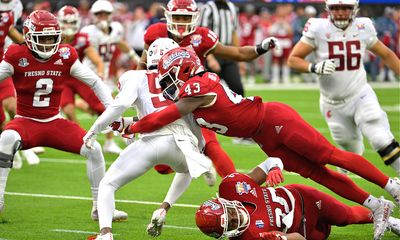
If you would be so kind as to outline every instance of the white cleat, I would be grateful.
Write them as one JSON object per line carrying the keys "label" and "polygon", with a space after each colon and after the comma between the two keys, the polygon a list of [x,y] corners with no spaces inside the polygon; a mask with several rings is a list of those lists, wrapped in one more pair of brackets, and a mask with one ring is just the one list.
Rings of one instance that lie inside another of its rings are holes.
{"label": "white cleat", "polygon": [[400,179],[398,178],[393,178],[392,180],[394,181],[395,187],[392,191],[390,191],[391,196],[393,197],[397,205],[400,206]]}
{"label": "white cleat", "polygon": [[30,149],[36,154],[41,154],[45,152],[45,151],[44,147],[34,147]]}
{"label": "white cleat", "polygon": [[38,156],[34,153],[32,149],[28,149],[26,150],[22,150],[21,152],[24,157],[30,166],[31,165],[38,165],[40,162],[40,160]]}
{"label": "white cleat", "polygon": [[16,169],[21,169],[23,165],[22,157],[21,156],[19,151],[15,153],[13,161],[13,167],[11,168]]}
{"label": "white cleat", "polygon": [[394,233],[398,236],[400,236],[400,219],[392,217],[390,217],[389,220],[389,227],[390,231]]}
{"label": "white cleat", "polygon": [[349,171],[340,167],[335,167],[337,168],[337,172],[342,173],[340,174],[348,175],[349,173]]}
{"label": "white cleat", "polygon": [[103,147],[103,152],[105,153],[109,153],[118,154],[123,150],[112,140],[106,140],[106,141]]}
{"label": "white cleat", "polygon": [[155,237],[157,237],[161,235],[162,228],[165,222],[166,216],[166,210],[163,208],[161,208],[154,211],[149,225],[147,227],[147,232],[150,236]]}
{"label": "white cleat", "polygon": [[[115,209],[113,215],[112,221],[115,222],[122,221],[126,221],[128,218],[128,214],[126,212]],[[99,220],[98,213],[97,209],[92,209],[91,216],[92,220],[97,221]]]}
{"label": "white cleat", "polygon": [[217,174],[215,169],[212,165],[210,169],[210,170],[204,173],[203,174],[204,180],[206,181],[207,185],[211,187],[215,185],[216,183],[216,174]]}
{"label": "white cleat", "polygon": [[111,233],[106,233],[108,234],[100,235],[102,234],[96,235],[98,236],[94,239],[96,240],[113,240],[113,234]]}
{"label": "white cleat", "polygon": [[387,200],[382,197],[380,197],[379,202],[380,202],[380,206],[376,209],[373,211],[374,227],[374,240],[380,240],[383,236],[386,230],[389,226],[389,219],[394,207],[394,204],[390,201]]}

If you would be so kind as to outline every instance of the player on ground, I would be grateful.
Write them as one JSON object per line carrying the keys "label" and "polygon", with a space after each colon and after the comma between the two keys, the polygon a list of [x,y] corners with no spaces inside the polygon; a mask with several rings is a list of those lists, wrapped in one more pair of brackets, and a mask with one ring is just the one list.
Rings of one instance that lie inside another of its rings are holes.
{"label": "player on ground", "polygon": [[[171,38],[175,41],[182,47],[188,47],[193,48],[202,61],[201,64],[204,63],[206,55],[211,53],[217,56],[239,61],[247,61],[255,59],[260,55],[267,52],[270,48],[278,44],[274,38],[267,38],[256,48],[248,46],[243,47],[227,46],[219,43],[217,35],[206,27],[195,27],[199,16],[199,10],[194,0],[170,0],[165,11],[165,16],[168,23],[157,23],[150,26],[145,33],[144,37],[146,50],[153,41],[161,37],[167,37]],[[210,157],[214,164],[219,175],[223,177],[235,171],[234,165],[232,161],[222,148],[218,142],[215,133],[203,128],[203,135],[206,141],[205,154]],[[146,57],[145,50],[137,69],[145,69]]]}
{"label": "player on ground", "polygon": [[[372,22],[369,18],[356,18],[358,10],[358,0],[326,0],[326,9],[329,14],[329,18],[311,18],[305,26],[301,40],[295,46],[288,60],[289,66],[301,72],[315,73],[319,75],[320,97],[320,109],[328,125],[333,139],[341,148],[361,155],[364,150],[363,135],[368,139],[373,149],[378,152],[385,164],[391,166],[400,176],[400,147],[390,130],[389,122],[386,114],[380,106],[375,93],[367,81],[366,72],[363,65],[363,59],[367,49],[381,58],[384,64],[394,71],[396,75],[400,76],[400,59],[377,38],[377,34]],[[315,51],[318,60],[315,64],[304,60],[306,56]]]}
{"label": "player on ground", "polygon": [[[114,195],[117,190],[145,173],[156,164],[165,164],[172,167],[176,174],[165,199],[160,208],[154,212],[147,231],[152,236],[159,236],[168,210],[184,192],[189,185],[193,177],[197,177],[211,168],[211,160],[198,152],[205,145],[199,128],[191,117],[187,120],[181,119],[157,131],[144,135],[138,140],[132,143],[125,148],[117,159],[109,168],[100,184],[98,202],[100,233],[96,240],[108,240],[113,239],[111,231],[112,215],[115,205]],[[147,65],[151,70],[128,71],[121,76],[119,80],[120,92],[111,104],[92,126],[84,138],[86,145],[90,147],[97,134],[106,129],[108,125],[112,124],[121,130],[132,122],[132,118],[121,118],[122,114],[130,107],[134,106],[137,110],[139,118],[153,112],[164,108],[173,102],[164,98],[161,93],[161,89],[156,79],[157,75],[157,64],[162,55],[170,49],[180,47],[170,38],[160,38],[153,42],[148,51]]]}
{"label": "player on ground", "polygon": [[[112,98],[102,80],[79,61],[76,51],[70,45],[61,44],[61,31],[56,17],[48,12],[39,10],[31,13],[25,21],[23,32],[26,44],[19,45],[13,44],[9,46],[0,65],[0,82],[12,76],[17,95],[17,114],[14,119],[9,122],[0,136],[0,212],[4,206],[4,193],[7,179],[10,169],[13,165],[13,156],[18,149],[27,149],[37,146],[45,146],[82,155],[87,158],[87,172],[91,187],[93,199],[93,208],[91,214],[93,219],[97,219],[97,195],[99,183],[105,172],[105,165],[100,146],[96,141],[93,145],[93,149],[88,149],[83,142],[82,138],[87,132],[73,122],[63,119],[59,112],[59,105],[64,78],[73,77],[88,84],[95,92],[104,105],[110,105]],[[127,217],[125,212],[116,211],[114,217],[121,219]]]}
{"label": "player on ground", "polygon": [[162,57],[158,65],[160,86],[162,87],[164,96],[177,102],[163,110],[146,116],[127,129],[127,133],[137,133],[150,132],[192,112],[199,126],[208,128],[216,132],[227,136],[253,138],[268,156],[279,157],[284,161],[286,169],[298,173],[304,177],[309,178],[327,187],[341,196],[370,208],[374,213],[376,232],[380,233],[386,228],[389,215],[394,206],[390,201],[377,199],[360,188],[348,177],[327,168],[324,164],[330,164],[344,168],[385,189],[393,196],[398,204],[400,203],[400,183],[386,176],[373,165],[361,156],[350,152],[343,151],[335,147],[318,132],[302,119],[298,113],[285,104],[274,102],[263,103],[260,97],[243,98],[221,85],[219,77],[215,74],[205,71],[201,65],[200,60],[192,50],[185,48],[178,48],[170,51]]}
{"label": "player on ground", "polygon": [[[234,173],[224,178],[219,186],[219,198],[205,201],[196,213],[196,223],[200,230],[209,236],[217,238],[224,236],[230,239],[259,240],[303,240],[307,239],[318,240],[326,239],[330,236],[331,225],[344,226],[351,224],[359,224],[372,223],[371,211],[361,206],[349,206],[342,203],[330,196],[311,187],[298,184],[293,184],[276,188],[259,186],[265,181],[266,175],[269,176],[267,167],[271,159],[261,164],[248,174]],[[400,236],[400,219],[389,217],[389,226],[391,231]]]}

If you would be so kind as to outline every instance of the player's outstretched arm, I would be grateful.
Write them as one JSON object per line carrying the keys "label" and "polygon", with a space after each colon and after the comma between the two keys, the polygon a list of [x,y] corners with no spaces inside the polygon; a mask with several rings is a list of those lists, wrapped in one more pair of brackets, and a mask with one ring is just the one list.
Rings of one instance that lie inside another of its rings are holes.
{"label": "player's outstretched arm", "polygon": [[21,33],[13,26],[11,26],[9,30],[8,35],[14,43],[21,44],[24,42],[24,39]]}
{"label": "player's outstretched arm", "polygon": [[396,56],[394,52],[384,45],[381,41],[377,41],[369,50],[380,57],[385,65],[391,69],[399,78],[400,75],[400,59]]}
{"label": "player's outstretched arm", "polygon": [[284,181],[284,179],[282,173],[283,168],[283,164],[280,158],[272,157],[268,157],[265,161],[261,163],[256,167],[248,174],[257,184],[262,185],[265,181],[267,185],[268,186],[275,186]]}
{"label": "player's outstretched arm", "polygon": [[313,47],[310,45],[301,41],[299,41],[294,47],[291,52],[288,59],[288,65],[293,69],[300,72],[305,72],[303,73],[309,72],[309,68],[310,62],[305,60],[305,57],[310,54],[313,50]]}

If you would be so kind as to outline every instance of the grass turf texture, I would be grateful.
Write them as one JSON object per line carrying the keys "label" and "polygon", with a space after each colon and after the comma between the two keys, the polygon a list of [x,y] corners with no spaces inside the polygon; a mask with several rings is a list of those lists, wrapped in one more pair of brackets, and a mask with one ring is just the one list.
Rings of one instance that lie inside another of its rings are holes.
{"label": "grass turf texture", "polygon": [[[90,219],[91,204],[89,183],[86,174],[86,165],[84,159],[80,156],[46,148],[46,152],[40,156],[42,160],[39,166],[29,166],[25,161],[22,170],[11,170],[6,190],[6,208],[0,217],[0,239],[14,240],[51,239],[85,239],[93,233],[98,232],[98,224]],[[327,137],[331,141],[327,126],[319,112],[319,106],[318,102],[319,94],[317,90],[259,90],[247,91],[248,95],[258,95],[263,97],[264,101],[281,101],[292,106],[310,123]],[[116,195],[116,199],[133,200],[148,202],[162,202],[174,175],[161,175],[152,170],[119,190]],[[116,207],[129,213],[129,218],[127,222],[113,223],[113,229],[116,239],[150,239],[145,230],[153,211],[158,208],[157,204],[149,204],[126,202],[117,202]],[[184,207],[175,206],[170,211],[167,217],[167,222],[160,239],[210,239],[197,230],[194,219],[195,207],[191,206]],[[246,172],[266,158],[263,152],[255,145],[233,145],[231,139],[219,135],[221,144],[234,161],[238,169]],[[375,89],[381,104],[387,112],[393,132],[396,138],[400,141],[400,92],[398,88],[393,89]],[[211,188],[206,185],[203,179],[199,178],[193,181],[178,203],[198,206],[204,201],[214,196],[217,190],[217,186]],[[330,239],[372,239],[373,233],[373,224],[342,227],[333,227]],[[366,150],[364,155],[389,176],[395,176],[394,171],[383,164],[379,157],[366,142]],[[335,196],[331,191],[299,176],[285,173],[285,184],[298,183],[310,185]],[[352,179],[362,187],[377,196],[383,195],[392,201],[391,197],[378,187],[351,174]],[[87,130],[96,118],[83,113],[79,113],[79,119]],[[116,159],[117,155],[105,154],[106,161],[108,166]],[[384,239],[398,239],[393,233],[386,233]],[[57,195],[82,197],[78,199],[63,198]],[[38,196],[22,196],[21,193],[38,194],[45,194]],[[399,208],[396,208],[394,216],[400,217]],[[336,196],[340,200],[351,205],[355,204]],[[102,144],[105,136],[99,136],[99,140]],[[120,146],[124,146],[121,140],[116,138]]]}

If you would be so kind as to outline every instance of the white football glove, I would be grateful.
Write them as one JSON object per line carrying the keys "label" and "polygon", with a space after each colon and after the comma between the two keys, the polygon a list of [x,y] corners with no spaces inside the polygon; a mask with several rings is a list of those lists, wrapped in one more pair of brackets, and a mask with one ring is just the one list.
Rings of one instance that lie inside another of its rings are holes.
{"label": "white football glove", "polygon": [[269,51],[271,49],[281,49],[280,43],[279,42],[277,38],[273,37],[269,37],[265,39],[264,39],[261,44],[261,46],[264,50]]}
{"label": "white football glove", "polygon": [[165,222],[166,216],[166,211],[164,208],[160,208],[154,211],[152,216],[151,221],[147,228],[147,232],[150,236],[155,237],[160,236],[161,234],[162,228]]}
{"label": "white football glove", "polygon": [[93,144],[96,140],[97,136],[97,134],[92,131],[88,131],[84,137],[83,138],[84,143],[86,147],[90,149],[94,149]]}
{"label": "white football glove", "polygon": [[318,63],[310,64],[309,68],[309,72],[316,73],[322,75],[329,75],[335,72],[336,70],[336,66],[333,59],[327,59],[329,60],[324,60]]}

